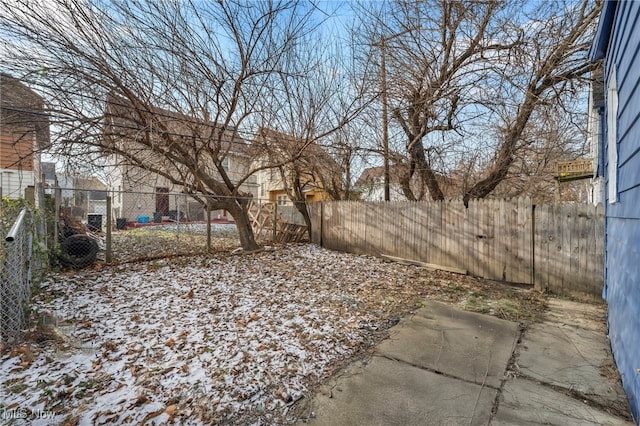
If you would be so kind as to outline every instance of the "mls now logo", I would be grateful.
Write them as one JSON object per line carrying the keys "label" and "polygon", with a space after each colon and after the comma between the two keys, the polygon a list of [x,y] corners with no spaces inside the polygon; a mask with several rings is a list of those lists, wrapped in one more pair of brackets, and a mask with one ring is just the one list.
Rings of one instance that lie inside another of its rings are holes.
{"label": "mls now logo", "polygon": [[37,419],[50,419],[54,418],[55,414],[50,411],[38,410],[31,411],[25,408],[18,407],[16,408],[10,408],[12,409],[2,408],[0,411],[0,419],[5,420],[28,419],[26,418]]}
{"label": "mls now logo", "polygon": [[4,420],[21,419],[26,419],[29,413],[27,409],[22,408],[19,407],[17,408],[8,409],[4,408],[0,411],[0,419]]}

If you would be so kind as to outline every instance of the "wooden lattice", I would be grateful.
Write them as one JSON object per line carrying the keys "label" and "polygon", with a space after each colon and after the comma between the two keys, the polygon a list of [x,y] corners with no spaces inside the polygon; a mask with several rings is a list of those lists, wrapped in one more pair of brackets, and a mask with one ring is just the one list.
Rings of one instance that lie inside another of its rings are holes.
{"label": "wooden lattice", "polygon": [[249,209],[249,217],[252,223],[255,237],[257,242],[293,243],[303,241],[307,236],[307,229],[306,225],[301,225],[285,221],[280,214],[278,214],[275,205],[270,203],[259,205],[253,202]]}

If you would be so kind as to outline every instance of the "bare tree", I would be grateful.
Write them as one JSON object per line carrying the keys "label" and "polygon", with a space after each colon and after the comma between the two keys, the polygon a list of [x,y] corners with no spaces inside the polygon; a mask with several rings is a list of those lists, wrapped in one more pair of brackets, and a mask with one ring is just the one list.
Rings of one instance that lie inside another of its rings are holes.
{"label": "bare tree", "polygon": [[505,93],[516,96],[507,98],[516,100],[515,104],[504,100],[500,103],[503,112],[499,134],[499,145],[493,160],[482,178],[465,191],[463,198],[466,204],[470,198],[482,198],[488,195],[504,180],[517,157],[517,153],[531,145],[533,139],[523,139],[531,119],[537,111],[550,105],[563,106],[564,97],[576,97],[577,85],[594,68],[594,64],[589,63],[585,56],[590,44],[602,3],[585,0],[579,3],[559,2],[553,3],[539,11],[542,15],[533,15],[527,25],[524,42],[515,49],[515,59],[509,62],[505,71],[499,74],[500,81],[499,90],[505,89]]}
{"label": "bare tree", "polygon": [[[299,40],[309,32],[313,6],[292,1],[277,1],[248,3],[239,1],[211,2],[167,2],[116,0],[95,5],[81,0],[58,0],[26,4],[7,0],[0,2],[0,33],[6,42],[4,70],[37,87],[49,102],[52,125],[59,131],[54,143],[58,154],[101,166],[105,165],[105,155],[118,159],[118,166],[137,167],[160,175],[188,192],[212,197],[217,207],[227,209],[236,219],[242,246],[248,250],[257,248],[247,213],[248,199],[241,186],[254,170],[248,170],[243,176],[231,176],[223,165],[239,136],[261,111],[256,107],[262,98],[272,95],[272,82],[288,74],[286,57],[300,47]],[[109,113],[110,137],[104,135],[104,110]],[[120,108],[104,108],[108,93],[111,97],[111,106],[120,104]],[[114,142],[116,136],[133,140],[132,144]]]}
{"label": "bare tree", "polygon": [[293,72],[281,78],[279,84],[273,86],[282,93],[269,98],[274,115],[266,116],[260,134],[264,139],[262,145],[268,150],[261,155],[268,157],[270,166],[278,169],[285,191],[303,217],[311,234],[311,222],[307,206],[307,191],[311,189],[319,190],[330,199],[339,200],[348,196],[353,158],[361,141],[353,137],[348,137],[350,130],[361,113],[375,98],[367,89],[366,83],[354,74],[354,67],[346,47],[326,39],[310,39],[305,44],[309,47],[300,55],[291,58],[288,69]]}
{"label": "bare tree", "polygon": [[419,175],[434,200],[444,199],[440,176],[450,174],[464,160],[473,171],[482,166],[481,173],[466,174],[466,180],[459,190],[464,200],[486,197],[506,178],[520,150],[527,150],[524,135],[535,111],[550,104],[561,105],[564,98],[574,96],[576,85],[591,69],[584,56],[598,15],[599,2],[546,2],[544,8],[532,9],[526,3],[493,1],[467,2],[433,0],[385,3],[378,11],[367,10],[363,15],[369,26],[368,40],[373,44],[379,37],[402,33],[385,44],[387,83],[393,118],[404,134],[407,171],[403,187],[407,199],[420,199],[425,194],[415,192],[408,184],[415,173]]}

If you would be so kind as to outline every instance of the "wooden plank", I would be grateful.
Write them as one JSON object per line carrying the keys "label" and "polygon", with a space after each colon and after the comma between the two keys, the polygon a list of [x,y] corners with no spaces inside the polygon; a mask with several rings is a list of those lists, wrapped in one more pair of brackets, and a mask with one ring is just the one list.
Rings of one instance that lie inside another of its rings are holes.
{"label": "wooden plank", "polygon": [[374,248],[373,254],[378,254],[382,253],[381,249],[381,245],[383,236],[383,229],[381,226],[381,220],[383,220],[385,213],[380,207],[378,203],[368,203],[370,210],[370,214],[368,223],[373,225],[370,227],[370,231],[368,235],[371,235],[370,239],[371,243]]}
{"label": "wooden plank", "polygon": [[503,257],[500,248],[501,235],[503,231],[499,226],[501,217],[500,206],[502,200],[487,200],[487,205],[489,214],[488,225],[487,241],[489,252],[487,261],[489,277],[494,280],[502,280],[503,270],[501,263]]}
{"label": "wooden plank", "polygon": [[544,287],[547,291],[555,283],[554,272],[554,260],[557,255],[557,250],[556,248],[558,243],[557,239],[558,237],[556,231],[556,222],[559,218],[557,212],[557,208],[555,204],[550,204],[548,207],[547,228],[545,234],[548,247],[544,266],[545,270],[544,283]]}
{"label": "wooden plank", "polygon": [[399,202],[392,202],[388,204],[391,209],[391,220],[389,224],[391,239],[392,253],[398,253],[402,252],[404,242],[402,240],[405,223],[404,219],[401,215],[401,210]]}
{"label": "wooden plank", "polygon": [[418,248],[419,244],[418,242],[420,230],[420,226],[417,221],[418,221],[418,217],[417,210],[418,202],[414,201],[407,201],[405,207],[407,218],[409,225],[407,232],[407,257],[414,259],[419,259]]}
{"label": "wooden plank", "polygon": [[487,257],[488,259],[487,246],[486,241],[488,232],[487,219],[487,206],[483,199],[477,201],[479,213],[478,217],[479,221],[478,226],[478,233],[476,236],[479,240],[479,246],[480,276],[484,278],[488,278],[488,272]]}
{"label": "wooden plank", "polygon": [[421,244],[419,260],[426,262],[430,262],[432,254],[431,242],[434,224],[432,211],[433,203],[421,203],[420,205],[422,230],[421,231]]}
{"label": "wooden plank", "polygon": [[408,257],[408,252],[407,248],[408,244],[410,223],[406,210],[406,206],[407,202],[395,202],[395,207],[397,210],[397,214],[398,226],[395,227],[397,232],[396,245],[396,250],[397,256],[402,257]]}
{"label": "wooden plank", "polygon": [[513,203],[503,200],[499,200],[497,208],[497,218],[496,229],[494,230],[496,255],[496,267],[497,273],[501,278],[501,280],[505,281],[513,276],[514,266],[512,251],[513,239],[509,237],[512,236],[514,231],[513,210]]}
{"label": "wooden plank", "polygon": [[448,203],[441,201],[437,201],[440,208],[440,229],[439,234],[441,235],[440,252],[440,256],[436,263],[437,264],[448,264],[449,260],[450,253],[449,242],[450,233],[449,226]]}
{"label": "wooden plank", "polygon": [[522,202],[524,224],[522,228],[524,242],[520,256],[524,266],[524,271],[521,272],[521,278],[523,283],[533,284],[533,212],[533,206],[530,198],[526,197]]}
{"label": "wooden plank", "polygon": [[327,225],[325,229],[326,234],[325,236],[326,240],[325,242],[325,246],[330,249],[339,250],[338,237],[338,233],[340,224],[338,222],[336,212],[338,204],[334,202],[330,202],[326,204],[325,215],[327,219]]}
{"label": "wooden plank", "polygon": [[544,205],[536,205],[534,211],[534,249],[533,264],[534,272],[534,288],[539,291],[544,291],[546,288],[546,281],[544,272],[546,271],[546,260],[548,243],[545,232],[548,225],[547,221],[546,206]]}
{"label": "wooden plank", "polygon": [[495,280],[502,280],[504,269],[501,263],[504,256],[502,252],[503,244],[500,244],[503,230],[500,228],[501,216],[501,208],[502,200],[488,200],[490,208],[489,236],[488,240],[490,256],[489,257],[489,264],[490,276]]}
{"label": "wooden plank", "polygon": [[415,253],[413,252],[413,248],[415,236],[414,232],[416,228],[415,225],[412,206],[413,202],[405,201],[401,210],[402,215],[403,214],[405,222],[405,226],[403,230],[404,235],[403,237],[404,245],[402,248],[402,253],[401,257],[410,258],[415,259]]}
{"label": "wooden plank", "polygon": [[443,246],[442,217],[442,202],[434,202],[432,206],[433,228],[433,232],[431,235],[431,246],[432,254],[429,259],[428,263],[441,264],[442,258]]}
{"label": "wooden plank", "polygon": [[428,253],[429,238],[431,226],[431,218],[428,213],[429,211],[429,204],[421,202],[421,203],[415,202],[416,210],[416,221],[418,226],[417,239],[417,252],[416,259],[422,261],[427,261]]}
{"label": "wooden plank", "polygon": [[568,272],[565,268],[565,277],[564,282],[566,288],[570,282],[572,287],[575,286],[581,287],[580,291],[584,290],[584,271],[579,268],[579,258],[580,246],[582,245],[581,236],[585,223],[578,210],[578,205],[567,205],[567,228],[565,232],[568,236],[570,246],[568,248],[568,257],[569,265]]}
{"label": "wooden plank", "polygon": [[594,246],[592,238],[595,234],[593,230],[595,221],[594,220],[595,206],[589,205],[581,205],[579,208],[578,215],[580,219],[580,235],[577,267],[581,272],[583,279],[584,291],[588,294],[594,290],[594,280],[591,278],[593,270],[588,261],[589,257],[593,258],[593,254],[592,250]]}
{"label": "wooden plank", "polygon": [[550,267],[549,288],[557,292],[562,292],[563,276],[562,272],[564,268],[565,262],[563,247],[565,243],[563,235],[563,228],[564,224],[563,215],[563,209],[561,204],[553,204],[553,226],[552,233],[554,237],[551,247],[549,261]]}
{"label": "wooden plank", "polygon": [[345,226],[341,227],[341,251],[346,252],[352,251],[352,246],[353,238],[352,231],[354,228],[355,223],[354,218],[354,202],[347,202],[343,205],[347,208],[346,216],[347,220],[345,223]]}
{"label": "wooden plank", "polygon": [[471,238],[472,233],[471,230],[471,216],[469,208],[463,208],[463,237],[462,242],[464,250],[464,263],[470,272],[473,268],[474,257],[473,254],[473,238]]}
{"label": "wooden plank", "polygon": [[537,240],[541,244],[536,251],[540,255],[540,259],[536,261],[536,274],[538,277],[536,284],[536,288],[541,291],[548,290],[551,274],[551,266],[549,260],[551,257],[552,248],[555,244],[555,236],[552,231],[555,227],[553,205],[543,205],[536,208],[536,216]]}
{"label": "wooden plank", "polygon": [[452,260],[451,260],[454,255],[453,238],[453,229],[451,207],[450,203],[442,201],[441,200],[443,230],[442,233],[444,237],[444,245],[443,256],[439,264],[446,265],[452,265]]}
{"label": "wooden plank", "polygon": [[503,200],[503,205],[502,210],[505,217],[505,233],[506,233],[503,250],[504,260],[502,275],[504,281],[517,282],[521,273],[522,263],[520,258],[522,239],[522,227],[520,211],[520,198],[511,200]]}
{"label": "wooden plank", "polygon": [[556,244],[555,225],[555,209],[553,204],[544,206],[547,214],[545,226],[542,237],[545,243],[545,253],[543,261],[538,267],[540,268],[542,279],[542,290],[548,290],[550,285],[552,282],[552,261],[554,249]]}
{"label": "wooden plank", "polygon": [[469,207],[471,211],[472,217],[472,228],[470,238],[473,242],[474,252],[473,251],[474,259],[474,275],[481,276],[482,272],[481,270],[482,266],[480,250],[481,250],[481,239],[478,238],[481,232],[480,229],[480,219],[479,214],[480,208],[479,204],[475,201],[469,203]]}
{"label": "wooden plank", "polygon": [[401,258],[399,257],[382,254],[380,257],[392,261],[408,265],[413,265],[422,267],[433,270],[440,270],[460,274],[467,275],[467,271],[463,269],[455,268],[447,266],[417,261],[415,260]]}
{"label": "wooden plank", "polygon": [[567,279],[570,277],[571,263],[571,255],[572,251],[571,242],[571,232],[570,232],[572,223],[571,210],[571,206],[565,204],[561,206],[561,226],[558,230],[558,233],[562,235],[562,242],[559,251],[559,256],[562,260],[560,262],[556,262],[556,272],[559,280],[557,285],[562,289],[562,292],[564,292]]}
{"label": "wooden plank", "polygon": [[464,250],[462,242],[462,234],[461,232],[462,222],[461,218],[462,212],[458,205],[453,201],[445,203],[448,205],[448,212],[450,219],[450,225],[451,229],[450,236],[450,256],[447,263],[449,266],[462,269],[464,264],[463,257]]}

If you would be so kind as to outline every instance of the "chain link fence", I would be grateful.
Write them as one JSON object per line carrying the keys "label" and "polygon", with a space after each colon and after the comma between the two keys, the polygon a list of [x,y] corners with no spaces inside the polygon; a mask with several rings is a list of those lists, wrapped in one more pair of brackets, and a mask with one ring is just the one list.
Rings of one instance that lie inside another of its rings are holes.
{"label": "chain link fence", "polygon": [[[52,260],[62,267],[79,269],[101,263],[126,263],[174,256],[195,255],[237,249],[240,245],[234,218],[226,210],[209,210],[206,197],[160,191],[154,193],[144,192],[109,192],[104,189],[56,189],[53,195],[52,222],[48,224],[52,243],[47,250],[44,214],[21,206],[3,207],[0,228],[3,238],[0,249],[0,346],[9,347],[19,342],[21,330],[26,326],[28,307],[33,285],[49,266],[48,260]],[[260,244],[283,243],[302,240],[306,234],[306,225],[302,216],[293,205],[282,198],[273,201],[253,198],[245,200],[250,203],[249,218],[253,224],[255,235]]]}
{"label": "chain link fence", "polygon": [[21,332],[25,327],[28,319],[27,309],[33,286],[43,275],[48,265],[46,258],[45,228],[44,223],[39,214],[30,209],[22,208],[13,221],[9,220],[15,216],[6,211],[2,212],[2,224],[0,228],[4,237],[0,249],[0,348],[11,347],[19,342]]}
{"label": "chain link fence", "polygon": [[[57,222],[60,261],[64,267],[83,268],[96,262],[125,263],[173,256],[194,255],[234,249],[240,246],[235,220],[230,213],[224,210],[209,210],[207,197],[164,191],[148,192],[59,189],[56,198]],[[252,198],[247,200],[251,205],[250,219],[254,219],[258,212],[264,213],[264,206],[275,206],[275,212],[281,225],[277,228],[272,220],[268,222],[269,230],[264,229],[265,222],[260,223],[263,227],[254,226],[254,234],[272,235],[271,229],[282,230],[282,223],[291,223],[299,227],[305,225],[302,216],[292,205]],[[269,239],[262,239],[260,243],[268,243]]]}

